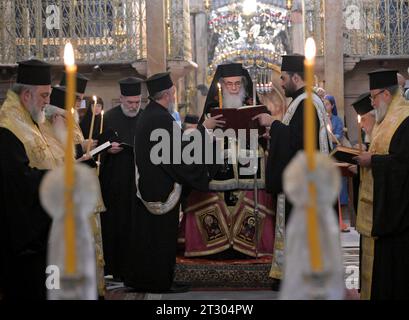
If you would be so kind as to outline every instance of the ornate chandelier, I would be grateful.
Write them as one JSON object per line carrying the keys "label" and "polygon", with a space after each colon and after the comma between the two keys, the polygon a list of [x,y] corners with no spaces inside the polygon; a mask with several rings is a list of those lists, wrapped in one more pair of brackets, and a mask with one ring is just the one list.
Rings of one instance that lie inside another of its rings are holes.
{"label": "ornate chandelier", "polygon": [[288,32],[290,17],[286,8],[282,8],[275,5],[254,1],[256,0],[246,0],[243,2],[235,3],[231,3],[211,11],[209,21],[209,28],[212,34],[212,39],[217,39],[211,48],[212,52],[209,52],[209,77],[213,74],[217,66],[222,63],[230,61],[241,62],[250,72],[257,84],[257,88],[260,93],[265,93],[270,91],[272,74],[273,70],[280,64],[281,59],[281,55],[285,54],[290,51]]}

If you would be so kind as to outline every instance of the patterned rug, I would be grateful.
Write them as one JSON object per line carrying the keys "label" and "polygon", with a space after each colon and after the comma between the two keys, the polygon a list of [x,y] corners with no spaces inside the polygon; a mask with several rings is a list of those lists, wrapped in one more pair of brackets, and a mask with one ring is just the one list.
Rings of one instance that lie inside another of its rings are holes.
{"label": "patterned rug", "polygon": [[239,289],[254,289],[271,288],[273,281],[268,275],[271,267],[271,257],[264,257],[257,259],[235,260],[227,260],[219,261],[203,259],[190,259],[178,257],[177,262],[175,276],[175,282],[181,282],[190,283],[193,288],[208,288]]}
{"label": "patterned rug", "polygon": [[[268,277],[271,265],[271,257],[264,257],[257,259],[235,260],[211,260],[195,258],[196,259],[178,257],[175,273],[175,282],[189,283],[192,287],[192,291],[227,291],[232,290],[236,291],[255,290],[270,290],[273,280]],[[355,247],[343,248],[343,253],[347,291],[347,299],[359,299],[356,286],[359,282],[359,276],[358,272],[359,264],[359,248]],[[135,292],[132,289],[124,287],[122,283],[107,279],[106,300],[157,300],[161,298],[161,295]]]}

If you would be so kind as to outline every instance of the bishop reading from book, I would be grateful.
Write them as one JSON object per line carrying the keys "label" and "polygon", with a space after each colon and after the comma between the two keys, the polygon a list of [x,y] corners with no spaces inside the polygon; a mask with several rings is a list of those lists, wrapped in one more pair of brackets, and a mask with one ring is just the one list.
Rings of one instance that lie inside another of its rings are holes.
{"label": "bishop reading from book", "polygon": [[[266,141],[259,138],[256,130],[255,147],[251,153],[249,138],[243,143],[236,137],[224,137],[224,162],[213,180],[209,184],[209,192],[204,192],[191,191],[184,202],[184,217],[181,225],[184,232],[185,256],[192,257],[206,256],[216,258],[239,258],[271,255],[273,251],[274,229],[272,202],[271,196],[265,192],[265,147],[261,146]],[[231,63],[218,66],[207,96],[201,121],[212,115],[210,110],[219,109],[229,111],[224,114],[226,124],[230,122],[244,124],[242,117],[248,117],[248,123],[252,122],[253,112],[242,112],[243,106],[248,105],[250,109],[254,100],[258,98],[252,96],[253,84],[248,72],[238,63]],[[252,162],[247,163],[238,159],[243,155],[254,158]],[[248,168],[250,163],[257,164],[257,173],[253,170],[240,170]],[[255,216],[255,193],[257,194],[258,214]],[[240,122],[237,117],[232,117],[231,109],[236,109]],[[267,108],[260,108],[260,112],[265,112]],[[244,129],[253,127],[246,125]],[[210,220],[212,228],[208,227]]]}

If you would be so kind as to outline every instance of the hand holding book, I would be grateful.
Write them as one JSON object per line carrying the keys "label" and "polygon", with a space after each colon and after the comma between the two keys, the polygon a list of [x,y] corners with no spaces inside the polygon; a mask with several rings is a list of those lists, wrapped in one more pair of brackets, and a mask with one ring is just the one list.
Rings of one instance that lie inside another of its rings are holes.
{"label": "hand holding book", "polygon": [[329,155],[339,162],[343,162],[353,164],[357,164],[355,157],[359,156],[360,154],[360,150],[358,149],[340,146],[337,146]]}
{"label": "hand holding book", "polygon": [[249,130],[254,129],[258,129],[263,135],[262,129],[264,129],[256,117],[261,114],[267,114],[268,110],[266,106],[262,105],[256,106],[245,106],[235,109],[234,108],[228,109],[219,109],[215,108],[210,111],[212,117],[219,115],[223,115],[219,120],[225,121],[224,129],[232,129],[236,131],[242,129]]}

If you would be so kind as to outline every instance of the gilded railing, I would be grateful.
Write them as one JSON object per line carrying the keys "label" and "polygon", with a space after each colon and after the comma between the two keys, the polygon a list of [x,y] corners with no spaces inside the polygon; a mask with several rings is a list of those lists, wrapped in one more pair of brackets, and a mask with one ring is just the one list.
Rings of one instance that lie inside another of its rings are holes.
{"label": "gilded railing", "polygon": [[[14,64],[18,61],[34,57],[58,64],[62,64],[62,52],[64,44],[68,41],[72,42],[76,50],[76,57],[79,64],[112,63],[128,63],[146,59],[147,54],[146,15],[147,0],[4,0],[0,0],[0,8],[2,15],[0,22],[0,65]],[[188,0],[165,0],[167,9],[166,14],[168,37],[168,59],[191,59]]]}
{"label": "gilded railing", "polygon": [[[344,28],[343,32],[344,44],[344,54],[350,56],[358,56],[362,57],[371,56],[388,56],[409,55],[409,0],[343,0],[343,18]],[[318,54],[323,54],[324,48],[324,21],[325,17],[324,4],[324,0],[303,0],[304,24],[305,37],[313,36],[318,44]]]}
{"label": "gilded railing", "polygon": [[345,54],[355,56],[409,55],[409,1],[405,0],[344,0],[344,19],[345,23],[344,40],[344,50]]}

